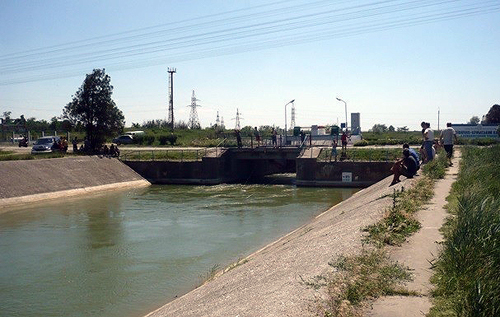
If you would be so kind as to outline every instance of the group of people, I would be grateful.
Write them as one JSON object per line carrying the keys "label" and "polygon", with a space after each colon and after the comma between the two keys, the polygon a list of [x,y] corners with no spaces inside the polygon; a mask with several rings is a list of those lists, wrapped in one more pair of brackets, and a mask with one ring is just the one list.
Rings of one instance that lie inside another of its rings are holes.
{"label": "group of people", "polygon": [[[115,157],[119,157],[120,153],[120,150],[119,150],[117,145],[113,144],[112,143],[109,147],[105,144],[99,149],[98,153],[102,154],[106,156]],[[78,153],[78,152],[82,153],[87,152],[87,151],[90,147],[88,139],[86,137],[83,141],[83,144],[78,148],[79,141],[77,137],[73,137],[75,138],[72,141],[73,149],[73,153]],[[67,150],[67,146],[66,144],[66,148]]]}
{"label": "group of people", "polygon": [[438,140],[434,140],[434,132],[430,127],[430,123],[426,122],[421,122],[423,143],[420,149],[421,159],[415,150],[411,149],[406,142],[403,146],[403,154],[402,158],[395,162],[391,170],[393,172],[394,176],[390,186],[400,182],[400,176],[402,175],[408,178],[413,178],[416,174],[420,167],[420,164],[424,164],[433,160],[436,154],[437,149],[441,146],[443,147],[446,153],[449,165],[452,166],[453,145],[457,140],[457,136],[455,131],[452,127],[452,123],[447,123],[447,128],[442,131]]}
{"label": "group of people", "polygon": [[68,148],[68,143],[65,137],[62,137],[56,141],[52,144],[51,150],[54,152],[59,151],[65,153],[67,152]]}

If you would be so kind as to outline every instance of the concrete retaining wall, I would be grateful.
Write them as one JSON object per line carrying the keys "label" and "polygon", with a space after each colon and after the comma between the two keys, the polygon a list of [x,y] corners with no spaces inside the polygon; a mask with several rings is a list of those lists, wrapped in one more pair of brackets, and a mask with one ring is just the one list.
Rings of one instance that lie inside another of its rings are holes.
{"label": "concrete retaining wall", "polygon": [[394,163],[392,162],[319,162],[314,159],[297,159],[297,173],[296,186],[321,186],[344,187],[367,187],[391,175],[390,169]]}
{"label": "concrete retaining wall", "polygon": [[151,185],[143,177],[115,158],[106,158],[82,156],[80,157],[73,157],[35,160],[6,161],[0,162],[0,208],[7,205],[20,204],[45,199],[84,194],[90,192],[108,190],[116,188],[134,186],[134,187]]}

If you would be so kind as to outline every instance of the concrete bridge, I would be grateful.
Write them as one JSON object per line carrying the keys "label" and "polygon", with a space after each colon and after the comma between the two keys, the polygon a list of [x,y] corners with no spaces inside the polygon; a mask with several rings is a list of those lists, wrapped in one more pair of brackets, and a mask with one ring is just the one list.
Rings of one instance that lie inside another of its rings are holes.
{"label": "concrete bridge", "polygon": [[201,160],[183,161],[138,160],[122,159],[122,161],[153,184],[201,184],[212,185],[224,183],[232,183],[263,182],[265,175],[289,173],[296,173],[295,183],[300,186],[314,186],[363,187],[368,186],[390,175],[390,168],[393,162],[321,162],[316,160],[322,149],[318,147],[302,148],[294,147],[282,147],[278,148],[264,147],[257,148],[224,148],[213,151],[207,151],[207,155],[203,156]]}

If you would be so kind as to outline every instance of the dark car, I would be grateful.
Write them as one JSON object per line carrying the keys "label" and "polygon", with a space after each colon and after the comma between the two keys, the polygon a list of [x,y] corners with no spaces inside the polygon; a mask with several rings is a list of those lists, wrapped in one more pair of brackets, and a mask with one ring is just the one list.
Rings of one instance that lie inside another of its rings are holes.
{"label": "dark car", "polygon": [[112,142],[118,144],[116,145],[126,144],[130,144],[134,143],[133,137],[129,135],[122,135],[118,137],[113,139]]}

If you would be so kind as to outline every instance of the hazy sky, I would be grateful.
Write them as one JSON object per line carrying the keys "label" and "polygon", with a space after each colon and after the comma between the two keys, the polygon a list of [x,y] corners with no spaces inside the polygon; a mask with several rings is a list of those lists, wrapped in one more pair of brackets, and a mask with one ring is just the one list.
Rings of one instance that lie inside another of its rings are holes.
{"label": "hazy sky", "polygon": [[[125,115],[126,123],[168,118],[168,66],[178,69],[174,79],[174,108],[176,120],[188,121],[192,89],[199,100],[198,113],[202,127],[215,123],[217,110],[227,126],[234,128],[236,109],[242,113],[242,125],[285,125],[285,103],[295,98],[296,126],[323,125],[345,121],[344,104],[336,100],[338,96],[347,102],[348,112],[360,112],[362,129],[367,130],[377,123],[418,130],[420,121],[428,121],[436,128],[439,108],[441,128],[446,122],[465,123],[473,116],[483,116],[494,103],[500,103],[500,1],[482,0],[460,1],[443,0],[421,1],[263,1],[192,0],[96,1],[46,1],[1,0],[0,5],[0,113],[12,110],[12,117],[48,119],[62,114],[62,110],[81,85],[86,74],[97,68],[105,68],[114,87],[113,99]],[[288,106],[287,120],[292,117]]]}

